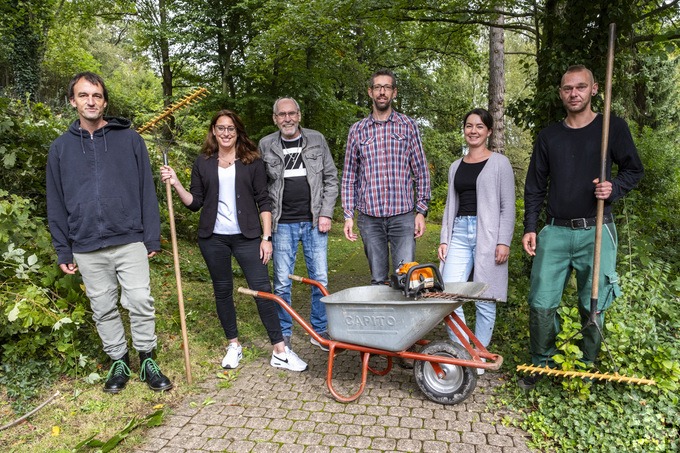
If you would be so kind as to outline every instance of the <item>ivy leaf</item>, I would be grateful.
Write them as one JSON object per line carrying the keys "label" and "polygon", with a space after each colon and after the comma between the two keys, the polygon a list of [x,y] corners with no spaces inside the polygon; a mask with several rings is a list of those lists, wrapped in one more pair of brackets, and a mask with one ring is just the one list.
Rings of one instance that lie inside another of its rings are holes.
{"label": "ivy leaf", "polygon": [[89,384],[93,384],[101,380],[102,378],[98,373],[94,372],[85,378],[85,381]]}

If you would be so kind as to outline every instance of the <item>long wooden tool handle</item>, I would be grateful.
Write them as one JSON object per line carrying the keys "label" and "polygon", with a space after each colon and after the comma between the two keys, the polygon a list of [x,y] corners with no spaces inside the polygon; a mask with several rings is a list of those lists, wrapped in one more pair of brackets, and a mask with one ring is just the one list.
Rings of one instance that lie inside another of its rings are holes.
{"label": "long wooden tool handle", "polygon": [[[180,320],[185,364],[185,368],[187,383],[190,385],[192,381],[188,339],[185,317],[183,294],[179,261],[178,247],[172,198],[172,188],[170,182],[170,178],[166,182],[166,195],[168,208],[174,267],[177,288]],[[168,161],[167,152],[163,154],[164,163],[167,167]]]}
{"label": "long wooden tool handle", "polygon": [[[611,112],[611,99],[614,55],[616,27],[615,23],[610,23],[609,30],[608,50],[604,100],[603,125],[602,132],[601,151],[600,172],[599,181],[603,183],[606,179],[607,158],[608,152],[609,132]],[[604,199],[597,199],[596,231],[593,260],[593,269],[590,310],[590,317],[589,321],[592,325],[596,322],[598,305],[599,293],[600,259],[604,210]]]}

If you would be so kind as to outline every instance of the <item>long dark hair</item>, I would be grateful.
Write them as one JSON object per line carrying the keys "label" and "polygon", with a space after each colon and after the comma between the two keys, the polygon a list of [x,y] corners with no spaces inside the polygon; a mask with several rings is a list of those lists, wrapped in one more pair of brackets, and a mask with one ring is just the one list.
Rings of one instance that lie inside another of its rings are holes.
{"label": "long dark hair", "polygon": [[239,116],[232,110],[224,109],[217,112],[211,120],[205,140],[202,149],[203,154],[207,158],[218,152],[219,147],[213,129],[219,119],[224,116],[230,117],[236,129],[237,135],[235,149],[236,147],[236,159],[240,159],[242,163],[247,164],[251,163],[260,156],[256,143],[248,137],[243,123]]}

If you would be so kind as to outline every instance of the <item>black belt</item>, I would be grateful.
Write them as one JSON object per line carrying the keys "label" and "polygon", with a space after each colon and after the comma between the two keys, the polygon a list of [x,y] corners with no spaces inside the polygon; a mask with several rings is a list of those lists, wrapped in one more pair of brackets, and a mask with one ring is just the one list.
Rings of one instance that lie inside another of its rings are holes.
{"label": "black belt", "polygon": [[[572,229],[588,229],[591,227],[596,225],[596,217],[586,218],[562,219],[552,217],[548,215],[547,219],[546,224],[551,225],[563,227],[569,227]],[[603,218],[603,224],[609,223],[613,222],[613,218],[611,214],[606,214]]]}

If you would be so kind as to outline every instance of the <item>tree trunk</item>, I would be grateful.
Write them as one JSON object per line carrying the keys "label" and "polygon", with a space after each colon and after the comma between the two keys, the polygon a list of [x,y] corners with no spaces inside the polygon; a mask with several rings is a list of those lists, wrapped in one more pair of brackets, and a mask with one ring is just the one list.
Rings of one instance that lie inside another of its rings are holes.
{"label": "tree trunk", "polygon": [[498,27],[491,26],[489,33],[489,72],[488,103],[489,111],[493,117],[494,123],[493,132],[490,138],[489,147],[492,151],[504,154],[505,134],[504,114],[505,110],[504,100],[505,94],[504,45],[504,31],[502,27],[504,24],[504,15],[498,15],[494,22]]}
{"label": "tree trunk", "polygon": [[[160,27],[159,44],[161,59],[162,85],[164,103],[164,107],[170,106],[173,101],[173,76],[170,58],[170,49],[168,37],[168,26],[166,0],[159,0],[158,5],[159,11]],[[173,132],[175,125],[175,118],[171,115],[168,119],[163,128],[163,138],[169,140],[173,139]]]}

